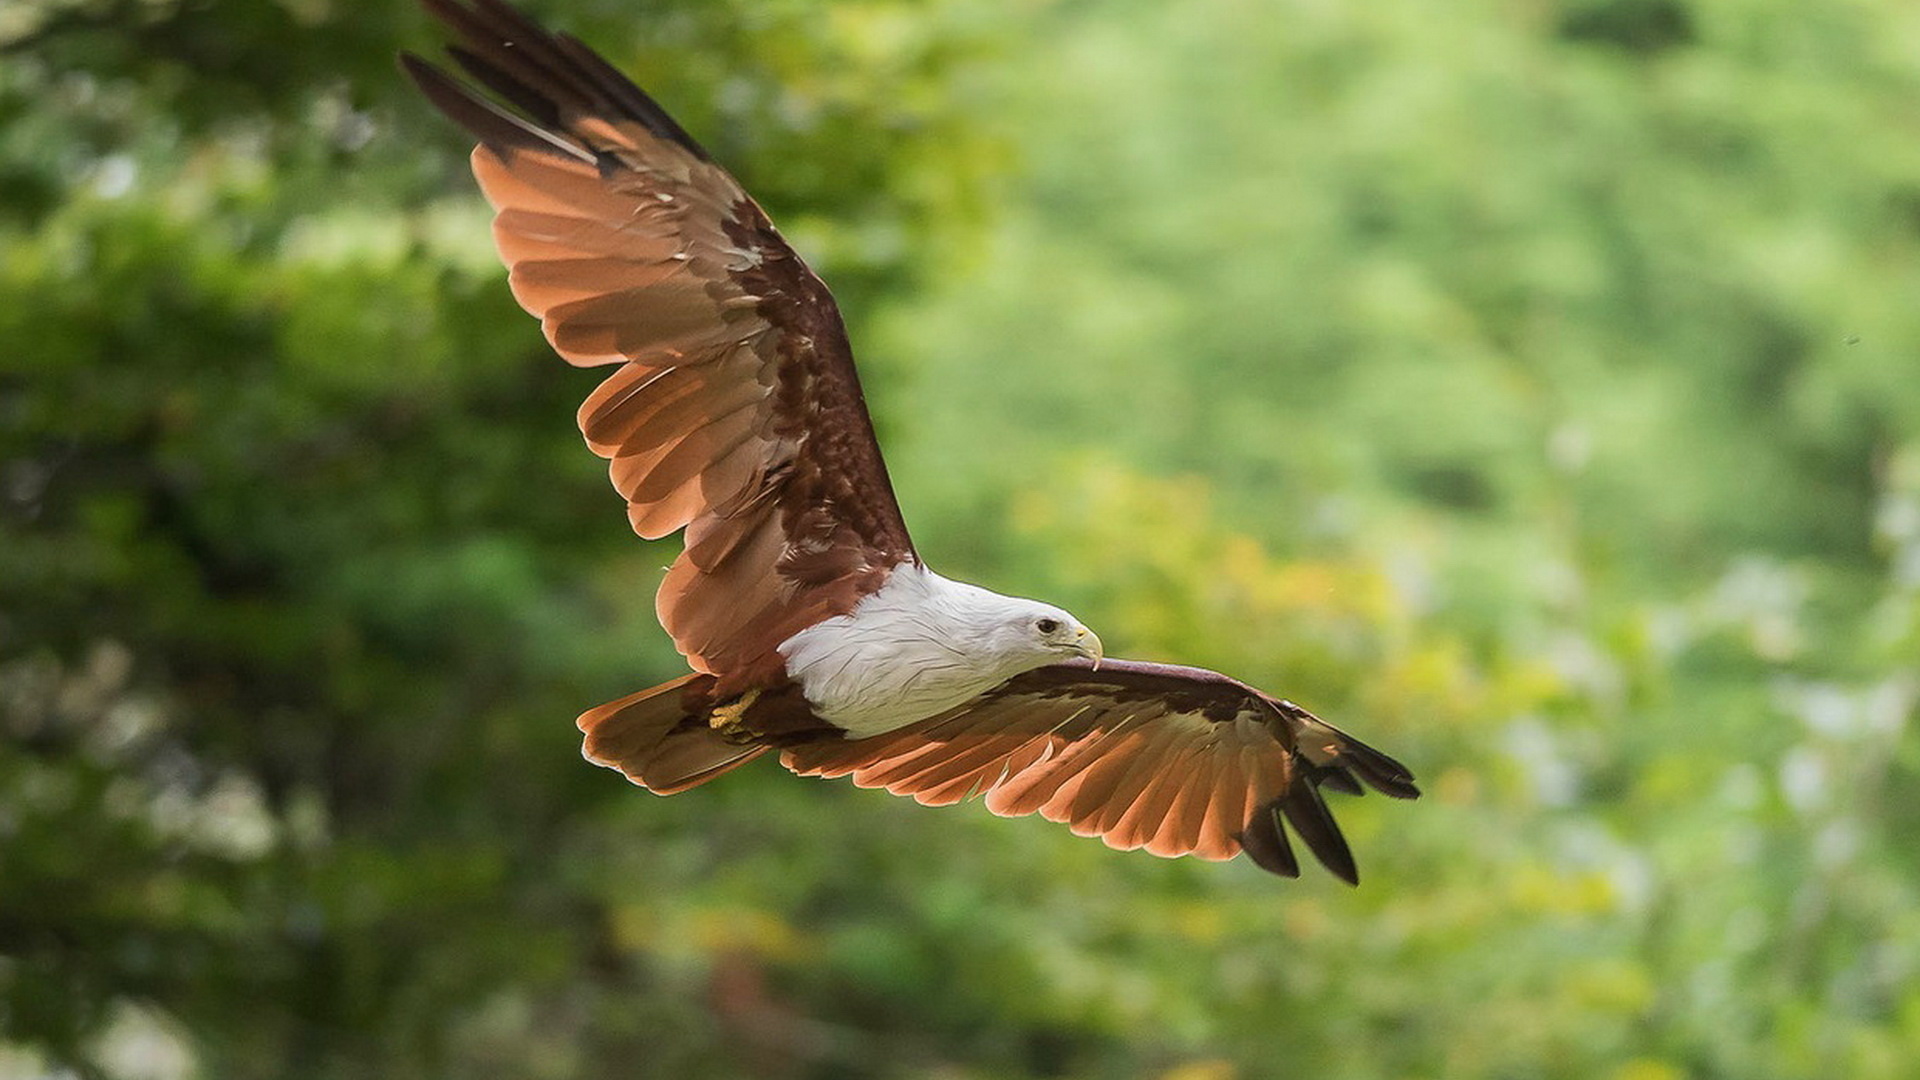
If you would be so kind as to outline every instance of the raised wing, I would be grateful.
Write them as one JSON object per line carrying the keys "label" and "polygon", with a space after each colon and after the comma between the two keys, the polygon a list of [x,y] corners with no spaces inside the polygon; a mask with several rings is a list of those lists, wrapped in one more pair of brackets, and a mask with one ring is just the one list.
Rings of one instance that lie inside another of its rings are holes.
{"label": "raised wing", "polygon": [[778,235],[758,205],[648,96],[575,38],[548,33],[501,0],[422,0],[429,11],[465,39],[448,52],[468,74],[515,108],[508,109],[411,54],[401,62],[433,103],[481,141],[472,156],[473,171],[497,213],[493,232],[518,302],[539,318],[553,349],[575,366],[620,365],[581,406],[579,424],[592,450],[606,458],[636,533],[652,539],[686,527],[685,550],[666,575],[656,600],[659,617],[693,667],[742,688],[778,669],[777,643],[821,618],[846,613],[903,561],[916,559],[872,431],[840,314],[824,285]]}
{"label": "raised wing", "polygon": [[1095,670],[1083,661],[1044,667],[1016,677],[964,705],[893,733],[862,739],[808,744],[785,750],[782,763],[800,775],[850,776],[858,786],[879,787],[929,805],[944,805],[982,794],[989,810],[1004,817],[1039,813],[1124,851],[1142,847],[1156,855],[1228,859],[1242,852],[1271,872],[1296,878],[1300,869],[1281,824],[1283,817],[1330,872],[1357,884],[1354,860],[1318,790],[1323,786],[1359,795],[1363,783],[1395,798],[1418,797],[1411,773],[1398,762],[1319,720],[1307,711],[1210,670],[1111,660]]}

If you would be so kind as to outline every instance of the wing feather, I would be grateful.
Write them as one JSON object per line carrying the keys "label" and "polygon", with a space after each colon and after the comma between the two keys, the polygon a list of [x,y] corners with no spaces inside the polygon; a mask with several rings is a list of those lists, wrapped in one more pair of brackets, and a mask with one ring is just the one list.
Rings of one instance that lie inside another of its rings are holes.
{"label": "wing feather", "polygon": [[687,261],[667,259],[646,263],[633,259],[634,231],[629,227],[572,211],[546,212],[518,207],[510,207],[499,212],[494,223],[495,240],[503,260],[514,266],[530,261],[548,261],[596,259],[656,266],[667,272],[682,272]]}
{"label": "wing feather", "polygon": [[[634,254],[634,241],[654,240],[658,245],[670,230],[666,204],[635,201],[609,189],[590,153],[581,150],[582,157],[547,156],[530,149],[504,154],[484,143],[471,153],[469,163],[490,205],[496,210],[495,232],[512,229],[520,214],[531,213],[618,222],[629,239],[629,258]],[[651,261],[663,260],[672,249],[663,247]]]}
{"label": "wing feather", "polygon": [[1214,787],[1218,780],[1215,757],[1209,753],[1209,739],[1204,735],[1196,735],[1183,762],[1176,766],[1184,776],[1190,773],[1193,778],[1187,778],[1177,785],[1165,815],[1161,830],[1147,846],[1148,852],[1165,857],[1173,857],[1191,853],[1198,847],[1207,809],[1212,802],[1228,796]]}
{"label": "wing feather", "polygon": [[[689,545],[662,583],[655,607],[695,670],[717,675],[716,696],[734,695],[779,668],[776,645],[806,624],[849,611],[902,563],[917,561],[872,432],[840,314],[826,288],[780,237],[756,203],[651,98],[576,39],[547,33],[501,0],[424,0],[428,9],[462,39],[450,53],[482,91],[411,55],[402,62],[433,104],[480,139],[471,159],[474,174],[495,212],[494,237],[517,301],[538,318],[554,351],[576,366],[620,365],[582,406],[579,421],[591,448],[606,459],[635,531],[650,538],[688,527]],[[722,536],[718,557],[695,558],[696,543]],[[728,628],[716,623],[755,614],[759,622]]]}
{"label": "wing feather", "polygon": [[1134,745],[1112,746],[1085,771],[1069,805],[1064,808],[1063,819],[1072,823],[1073,830],[1080,835],[1098,835],[1105,810],[1117,800],[1120,786],[1142,759],[1152,759],[1154,732],[1146,723],[1159,715],[1155,711],[1143,710],[1121,722],[1132,722],[1134,727],[1118,738]]}
{"label": "wing feather", "polygon": [[706,366],[680,365],[657,371],[630,364],[635,373],[630,387],[619,387],[603,401],[590,398],[582,413],[581,426],[591,445],[608,448],[611,453],[635,453],[682,437],[695,426],[716,416],[723,416],[758,404],[759,387]]}
{"label": "wing feather", "polygon": [[[1089,761],[1081,755],[1089,744],[1098,740],[1103,732],[1081,726],[1078,735],[1070,738],[1049,738],[1031,763],[1020,769],[1012,770],[987,794],[986,803],[990,811],[1001,816],[1023,816],[1040,811],[1063,784]],[[1086,714],[1088,706],[1081,704],[1076,712],[1067,717],[1068,724]]]}
{"label": "wing feather", "polygon": [[982,739],[975,745],[944,753],[937,743],[928,742],[925,752],[915,755],[914,762],[917,771],[905,779],[917,789],[910,794],[926,805],[944,805],[963,800],[983,790],[999,777],[999,766],[1006,753],[1005,745]]}
{"label": "wing feather", "polygon": [[[856,785],[864,787],[879,787],[894,790],[896,785],[902,786],[895,794],[905,794],[919,785],[916,781],[925,770],[956,758],[964,759],[965,751],[955,754],[953,745],[931,738],[923,741],[903,740],[897,752],[880,761],[857,768],[853,774]],[[991,746],[992,740],[982,740]]]}
{"label": "wing feather", "polygon": [[[712,476],[711,469],[750,439],[756,438],[754,405],[750,403],[707,419],[670,442],[660,444],[668,451],[656,459],[644,475],[632,476],[630,485],[620,485],[631,503],[650,504],[662,501],[694,480]],[[725,502],[738,490],[708,491],[712,502]],[[644,450],[641,455],[623,456],[614,459],[616,464],[651,455]]]}
{"label": "wing feather", "polygon": [[1003,816],[1041,815],[1122,850],[1144,847],[1157,855],[1228,859],[1246,849],[1257,864],[1278,874],[1299,871],[1281,828],[1283,819],[1300,831],[1309,849],[1340,877],[1351,879],[1351,856],[1315,786],[1330,770],[1300,757],[1299,733],[1316,737],[1315,753],[1369,761],[1388,789],[1416,792],[1404,767],[1299,709],[1214,672],[1118,660],[1095,670],[1083,663],[1053,665],[1015,677],[971,702],[898,731],[858,740],[827,740],[786,749],[782,761],[800,775],[851,776],[855,782],[938,806],[981,795],[990,811]]}
{"label": "wing feather", "polygon": [[1198,839],[1192,853],[1200,858],[1215,861],[1231,858],[1240,849],[1235,837],[1244,827],[1249,813],[1246,797],[1250,784],[1242,768],[1241,755],[1233,753],[1214,754],[1211,765],[1216,770],[1215,783],[1222,796],[1208,801]]}
{"label": "wing feather", "polygon": [[1116,830],[1129,811],[1143,799],[1157,780],[1164,775],[1177,747],[1177,740],[1163,737],[1144,749],[1129,762],[1124,774],[1115,784],[1113,792],[1105,806],[1100,807],[1093,828],[1093,834],[1105,837],[1111,846],[1121,846]]}
{"label": "wing feather", "polygon": [[1192,731],[1183,728],[1176,738],[1169,739],[1159,772],[1128,811],[1119,818],[1110,834],[1122,850],[1151,849],[1166,822],[1167,815],[1184,779],[1178,770],[1188,761]]}
{"label": "wing feather", "polygon": [[[616,294],[624,300],[647,296],[650,290],[661,289],[673,277],[689,275],[684,262],[640,262],[627,259],[565,256],[517,260],[509,276],[510,287],[521,306],[531,312],[568,311],[570,306]],[[623,316],[634,309],[622,310]]]}

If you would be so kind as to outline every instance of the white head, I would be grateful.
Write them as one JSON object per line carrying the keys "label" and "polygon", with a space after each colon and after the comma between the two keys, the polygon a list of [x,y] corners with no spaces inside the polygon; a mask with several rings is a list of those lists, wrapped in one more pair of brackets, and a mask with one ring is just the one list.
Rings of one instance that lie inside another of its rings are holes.
{"label": "white head", "polygon": [[1052,605],[1003,595],[946,578],[915,564],[905,564],[849,614],[826,619],[793,635],[779,646],[790,677],[798,681],[816,714],[860,737],[894,729],[955,706],[1022,672],[1070,659],[1102,660],[1101,640],[1068,612]]}
{"label": "white head", "polygon": [[1097,666],[1104,656],[1099,637],[1064,609],[1036,601],[990,594],[995,602],[982,613],[987,616],[981,637],[983,642],[1008,669],[1023,670],[1074,658],[1089,658]]}

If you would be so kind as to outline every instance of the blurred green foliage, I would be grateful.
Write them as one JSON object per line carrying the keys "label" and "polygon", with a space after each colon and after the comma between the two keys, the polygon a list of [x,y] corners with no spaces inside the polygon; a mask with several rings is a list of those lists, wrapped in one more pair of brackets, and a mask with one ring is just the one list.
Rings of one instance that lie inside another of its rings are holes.
{"label": "blurred green foliage", "polygon": [[1121,654],[1216,665],[1300,700],[1408,761],[1430,791],[1417,805],[1341,800],[1364,886],[1111,852],[1045,823],[914,805],[761,767],[666,801],[579,761],[573,714],[681,670],[650,611],[672,545],[635,541],[570,416],[594,378],[556,362],[505,292],[457,134],[411,94],[391,54],[440,40],[408,0],[7,0],[0,39],[0,1077],[980,1077],[1904,1078],[1920,1052],[1920,7],[1902,0],[1466,0],[1450,5],[1312,0],[554,0],[535,7],[636,73],[761,197],[846,307],[902,499],[928,560],[948,573],[1068,603]]}

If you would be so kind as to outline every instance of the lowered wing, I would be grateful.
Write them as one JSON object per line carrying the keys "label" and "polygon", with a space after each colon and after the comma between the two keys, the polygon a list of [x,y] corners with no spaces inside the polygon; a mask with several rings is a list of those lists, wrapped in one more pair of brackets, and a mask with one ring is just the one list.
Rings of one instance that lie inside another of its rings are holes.
{"label": "lowered wing", "polygon": [[1283,819],[1328,869],[1351,884],[1358,881],[1353,858],[1319,792],[1322,786],[1359,795],[1364,784],[1398,799],[1420,794],[1407,768],[1288,702],[1273,699],[1234,679],[1203,669],[1110,660],[1096,670],[1084,662],[1050,665],[1018,676],[962,706],[892,733],[856,740],[813,743],[785,750],[782,763],[800,775],[849,776],[862,787],[880,787],[928,805],[945,805],[978,795],[992,812],[1006,817],[1036,813],[1117,848],[1222,860],[1244,852],[1262,868],[1295,877],[1300,870],[1282,825]]}

